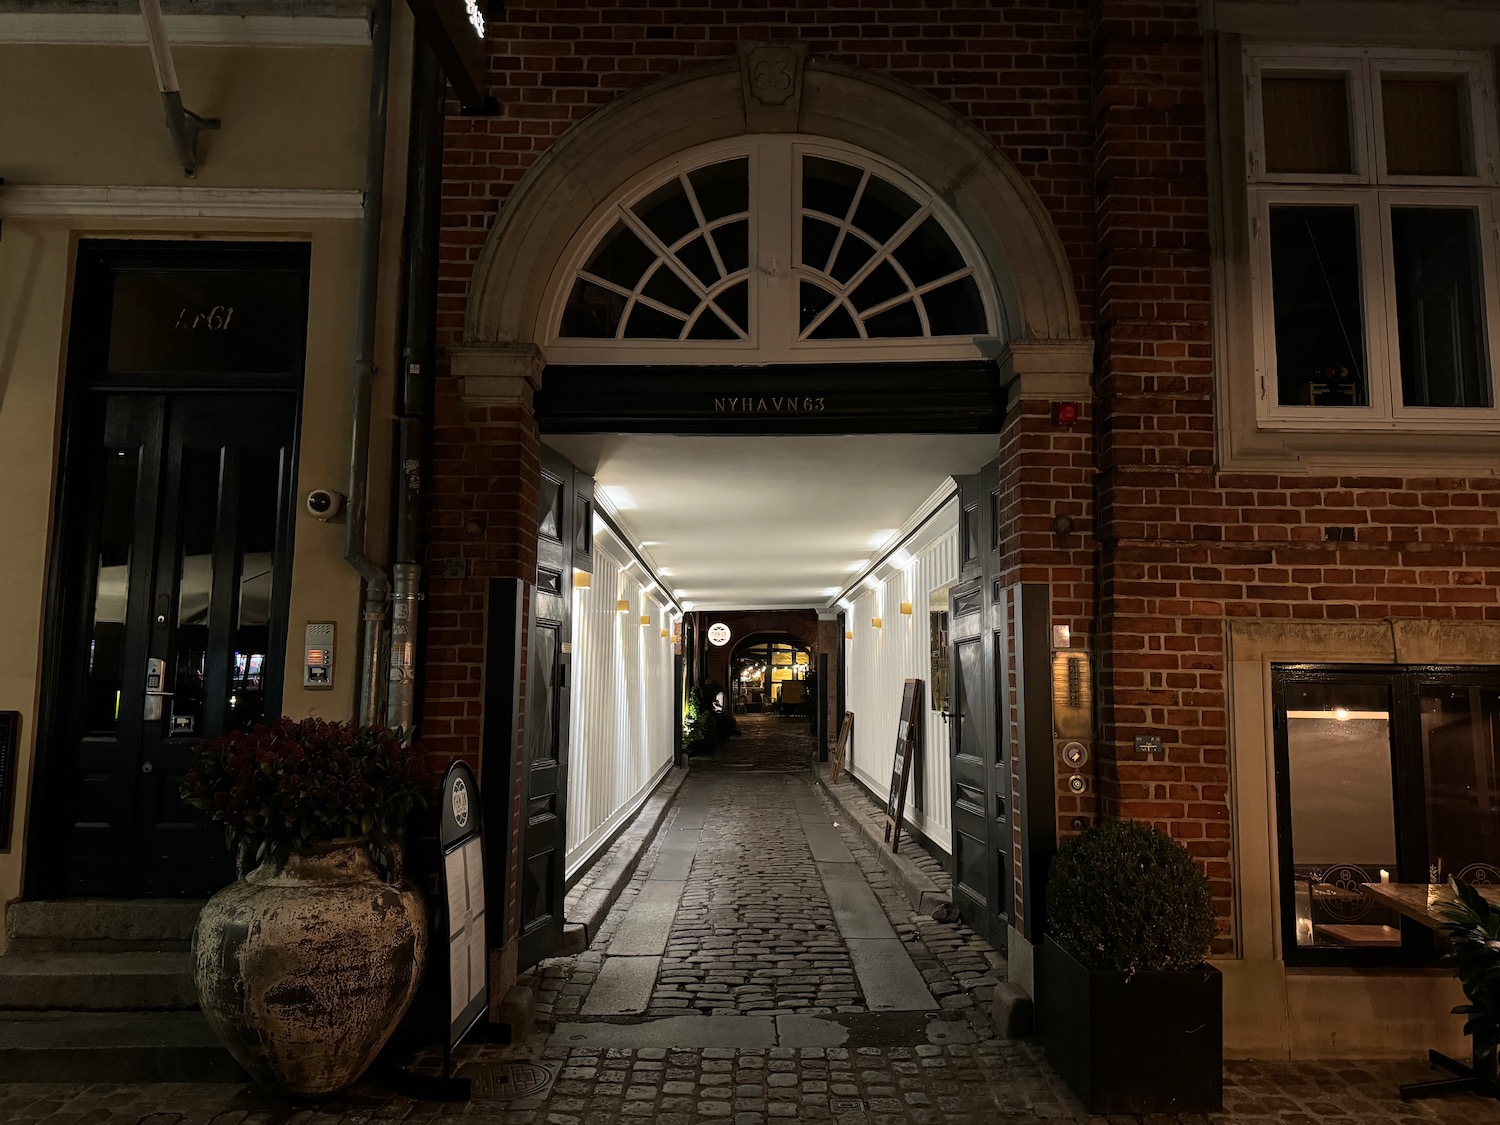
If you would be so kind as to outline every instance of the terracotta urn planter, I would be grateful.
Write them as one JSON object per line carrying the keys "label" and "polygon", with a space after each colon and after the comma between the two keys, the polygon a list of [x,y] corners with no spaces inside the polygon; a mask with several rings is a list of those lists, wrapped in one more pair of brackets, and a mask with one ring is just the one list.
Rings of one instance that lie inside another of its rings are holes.
{"label": "terracotta urn planter", "polygon": [[380,877],[361,839],[342,839],[291,852],[283,864],[265,863],[214,896],[203,910],[193,936],[194,972],[200,1004],[215,1034],[257,1083],[283,1098],[306,1099],[331,1096],[353,1084],[371,1064],[412,1002],[426,958],[426,921],[422,899],[411,883],[390,884]]}

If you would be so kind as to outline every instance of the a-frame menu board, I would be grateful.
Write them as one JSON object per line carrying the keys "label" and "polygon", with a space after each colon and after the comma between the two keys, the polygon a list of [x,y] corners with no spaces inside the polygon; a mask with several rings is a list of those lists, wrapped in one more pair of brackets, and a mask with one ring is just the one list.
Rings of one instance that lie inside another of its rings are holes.
{"label": "a-frame menu board", "polygon": [[893,852],[898,851],[912,761],[919,742],[923,680],[907,679],[904,683],[902,701],[899,714],[890,790],[885,813],[886,824],[884,838],[889,841]]}

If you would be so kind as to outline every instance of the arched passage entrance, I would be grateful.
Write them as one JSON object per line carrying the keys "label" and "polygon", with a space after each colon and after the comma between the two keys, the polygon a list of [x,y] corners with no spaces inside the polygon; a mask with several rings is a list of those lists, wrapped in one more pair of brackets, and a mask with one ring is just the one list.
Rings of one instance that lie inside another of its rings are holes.
{"label": "arched passage entrance", "polygon": [[[449,457],[466,483],[449,502],[491,507],[490,482],[538,479],[540,440],[607,486],[596,502],[631,527],[652,511],[697,514],[697,542],[750,528],[782,554],[813,557],[812,578],[737,587],[725,575],[702,596],[663,566],[640,591],[670,617],[701,604],[727,609],[804,607],[829,611],[825,652],[837,649],[831,601],[850,568],[812,538],[838,514],[792,444],[780,448],[786,478],[811,485],[770,512],[756,509],[732,479],[737,467],[781,442],[818,437],[820,464],[846,475],[833,496],[853,496],[884,472],[892,479],[921,480],[899,468],[963,449],[968,460],[944,473],[973,473],[999,452],[1001,429],[1029,396],[1084,398],[1090,361],[1066,256],[1037,197],[985,136],[932,100],[890,80],[772,46],[654,83],[600,110],[565,134],[516,186],[484,246],[470,290],[463,343],[449,353],[458,389]],[[506,933],[522,933],[561,902],[559,864],[529,851],[521,824],[567,813],[560,795],[532,793],[540,702],[565,709],[573,674],[568,646],[548,643],[546,666],[535,661],[536,598],[564,589],[568,570],[548,544],[583,541],[584,526],[560,527],[543,504],[521,503],[485,529],[482,550],[491,643],[515,644],[502,665],[525,670],[525,692],[453,684],[482,708],[491,769],[508,766],[507,822],[522,839],[510,880]],[[647,474],[636,497],[606,473],[655,443],[679,491],[658,493]],[[929,482],[904,498],[896,518],[869,524],[889,536],[934,486]],[[749,543],[720,550],[742,576],[760,571]],[[766,90],[756,80],[769,61],[791,76],[789,89]],[[902,256],[920,241],[940,269]],[[550,712],[539,719],[549,733],[564,729]],[[1013,465],[1004,483],[1019,487],[1023,470]],[[839,196],[844,210],[812,199]]]}

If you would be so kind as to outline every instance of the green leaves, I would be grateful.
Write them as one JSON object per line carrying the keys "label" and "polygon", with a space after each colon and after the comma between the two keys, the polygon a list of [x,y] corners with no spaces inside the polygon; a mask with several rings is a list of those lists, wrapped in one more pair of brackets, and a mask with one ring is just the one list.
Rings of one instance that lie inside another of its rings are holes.
{"label": "green leaves", "polygon": [[1469,1003],[1455,1007],[1452,1014],[1468,1016],[1464,1031],[1487,1043],[1500,1042],[1500,909],[1486,901],[1474,887],[1455,878],[1449,878],[1457,901],[1439,906],[1435,910],[1444,920],[1438,929],[1449,938],[1451,949],[1443,960],[1452,965]]}
{"label": "green leaves", "polygon": [[1066,843],[1050,866],[1046,895],[1049,930],[1055,940],[1089,968],[1126,972],[1192,969],[1208,954],[1216,928],[1211,885],[1187,849],[1160,830],[1135,822],[1103,820]]}

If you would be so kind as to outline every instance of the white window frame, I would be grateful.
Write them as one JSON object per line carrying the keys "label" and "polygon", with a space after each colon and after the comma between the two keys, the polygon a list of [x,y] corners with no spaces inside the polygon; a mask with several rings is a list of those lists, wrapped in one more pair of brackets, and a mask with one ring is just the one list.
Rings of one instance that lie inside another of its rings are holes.
{"label": "white window frame", "polygon": [[[1494,431],[1500,428],[1500,259],[1496,244],[1500,234],[1500,193],[1496,191],[1496,135],[1491,60],[1481,53],[1374,49],[1289,48],[1254,45],[1245,48],[1247,210],[1250,226],[1250,292],[1253,305],[1252,340],[1257,424],[1261,429],[1432,432]],[[1308,406],[1280,403],[1275,354],[1274,306],[1271,283],[1270,208],[1279,204],[1357,206],[1361,255],[1361,304],[1367,373],[1368,406]],[[1490,407],[1409,407],[1402,403],[1399,339],[1390,215],[1392,206],[1470,207],[1476,209],[1484,319],[1481,354],[1489,366]],[[1266,172],[1260,83],[1265,73],[1282,74],[1301,70],[1314,74],[1345,74],[1350,94],[1352,174],[1309,175]],[[1380,88],[1382,75],[1460,75],[1469,94],[1467,130],[1474,175],[1443,177],[1388,176],[1384,170],[1384,132]]]}
{"label": "white window frame", "polygon": [[[744,137],[700,146],[682,153],[611,195],[582,228],[550,279],[550,298],[542,303],[539,331],[548,363],[607,364],[680,364],[811,362],[962,360],[995,358],[1005,340],[1004,316],[985,260],[959,220],[930,188],[870,153],[836,142],[796,134]],[[798,280],[807,273],[800,267],[801,197],[800,156],[823,156],[871,171],[914,197],[925,212],[935,215],[971,269],[982,301],[989,334],[919,338],[800,340]],[[560,336],[561,317],[578,273],[598,245],[632,203],[686,171],[743,155],[750,161],[750,278],[748,339],[724,341],[593,339]]]}

